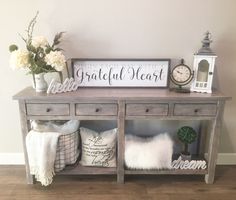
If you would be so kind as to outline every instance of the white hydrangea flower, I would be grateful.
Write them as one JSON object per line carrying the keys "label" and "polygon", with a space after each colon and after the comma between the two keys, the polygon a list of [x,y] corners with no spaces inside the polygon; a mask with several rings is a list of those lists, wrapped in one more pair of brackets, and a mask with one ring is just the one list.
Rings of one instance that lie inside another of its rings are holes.
{"label": "white hydrangea flower", "polygon": [[16,50],[11,53],[10,60],[10,66],[13,70],[23,68],[29,67],[30,63],[29,65],[29,52],[25,50],[17,49],[19,50]]}
{"label": "white hydrangea flower", "polygon": [[31,43],[35,48],[42,47],[42,48],[47,47],[45,46],[49,44],[48,43],[47,39],[43,36],[37,36],[32,38],[32,43]]}
{"label": "white hydrangea flower", "polygon": [[62,71],[65,67],[66,65],[65,61],[66,63],[65,56],[59,51],[51,51],[50,53],[45,56],[45,60],[48,66],[49,65],[51,66],[58,71]]}

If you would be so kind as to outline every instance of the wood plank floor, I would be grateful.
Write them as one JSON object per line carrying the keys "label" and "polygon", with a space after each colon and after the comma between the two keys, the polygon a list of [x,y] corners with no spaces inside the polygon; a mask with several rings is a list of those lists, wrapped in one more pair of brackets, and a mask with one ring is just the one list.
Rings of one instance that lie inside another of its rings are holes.
{"label": "wood plank floor", "polygon": [[23,166],[0,166],[0,200],[71,200],[106,200],[110,199],[115,200],[140,200],[138,199],[147,200],[200,200],[236,200],[236,166],[217,166],[215,183],[212,185],[206,185],[204,181],[204,176],[178,176],[174,175],[144,176],[128,176],[124,185],[116,183],[116,177],[111,175],[112,176],[58,176],[54,178],[53,184],[48,187],[43,187],[38,183],[34,185],[27,185],[25,179],[25,172]]}

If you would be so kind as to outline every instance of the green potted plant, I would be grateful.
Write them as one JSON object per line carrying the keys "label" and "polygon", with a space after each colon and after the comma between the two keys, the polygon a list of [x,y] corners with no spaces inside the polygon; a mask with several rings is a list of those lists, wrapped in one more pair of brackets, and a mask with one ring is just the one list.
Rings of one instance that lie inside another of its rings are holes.
{"label": "green potted plant", "polygon": [[184,144],[184,148],[182,152],[181,153],[181,158],[184,160],[191,160],[191,155],[188,149],[188,145],[192,143],[196,140],[197,136],[197,134],[195,130],[191,127],[187,126],[184,126],[180,128],[177,132],[178,139]]}

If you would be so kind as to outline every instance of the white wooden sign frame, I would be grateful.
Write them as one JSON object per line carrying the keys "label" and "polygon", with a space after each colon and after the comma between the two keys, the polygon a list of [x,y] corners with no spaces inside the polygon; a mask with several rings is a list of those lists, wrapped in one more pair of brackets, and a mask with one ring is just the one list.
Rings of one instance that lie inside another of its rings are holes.
{"label": "white wooden sign frame", "polygon": [[72,76],[78,83],[80,87],[149,87],[168,88],[169,84],[170,59],[87,59],[75,58],[71,60],[72,72]]}

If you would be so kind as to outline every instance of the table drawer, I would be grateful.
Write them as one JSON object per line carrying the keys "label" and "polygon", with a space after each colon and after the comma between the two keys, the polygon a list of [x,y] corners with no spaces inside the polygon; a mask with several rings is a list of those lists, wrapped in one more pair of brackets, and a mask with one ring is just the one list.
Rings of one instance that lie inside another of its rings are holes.
{"label": "table drawer", "polygon": [[194,103],[194,104],[187,103],[185,104],[175,104],[174,109],[174,115],[177,116],[212,116],[216,115],[217,105],[213,103],[207,104]]}
{"label": "table drawer", "polygon": [[80,104],[76,104],[76,115],[80,115],[84,116],[88,115],[89,117],[90,115],[92,116],[94,115],[113,116],[117,115],[117,104],[101,104],[93,103],[95,104],[78,103]]}
{"label": "table drawer", "polygon": [[148,115],[153,116],[164,116],[168,115],[168,111],[169,107],[168,104],[162,103],[152,103],[148,104],[127,104],[126,107],[126,115],[129,116],[144,116]]}
{"label": "table drawer", "polygon": [[38,115],[50,116],[64,115],[62,116],[69,115],[70,113],[69,108],[69,104],[51,104],[45,103],[41,104],[35,103],[29,103],[27,104],[26,105],[27,115]]}

